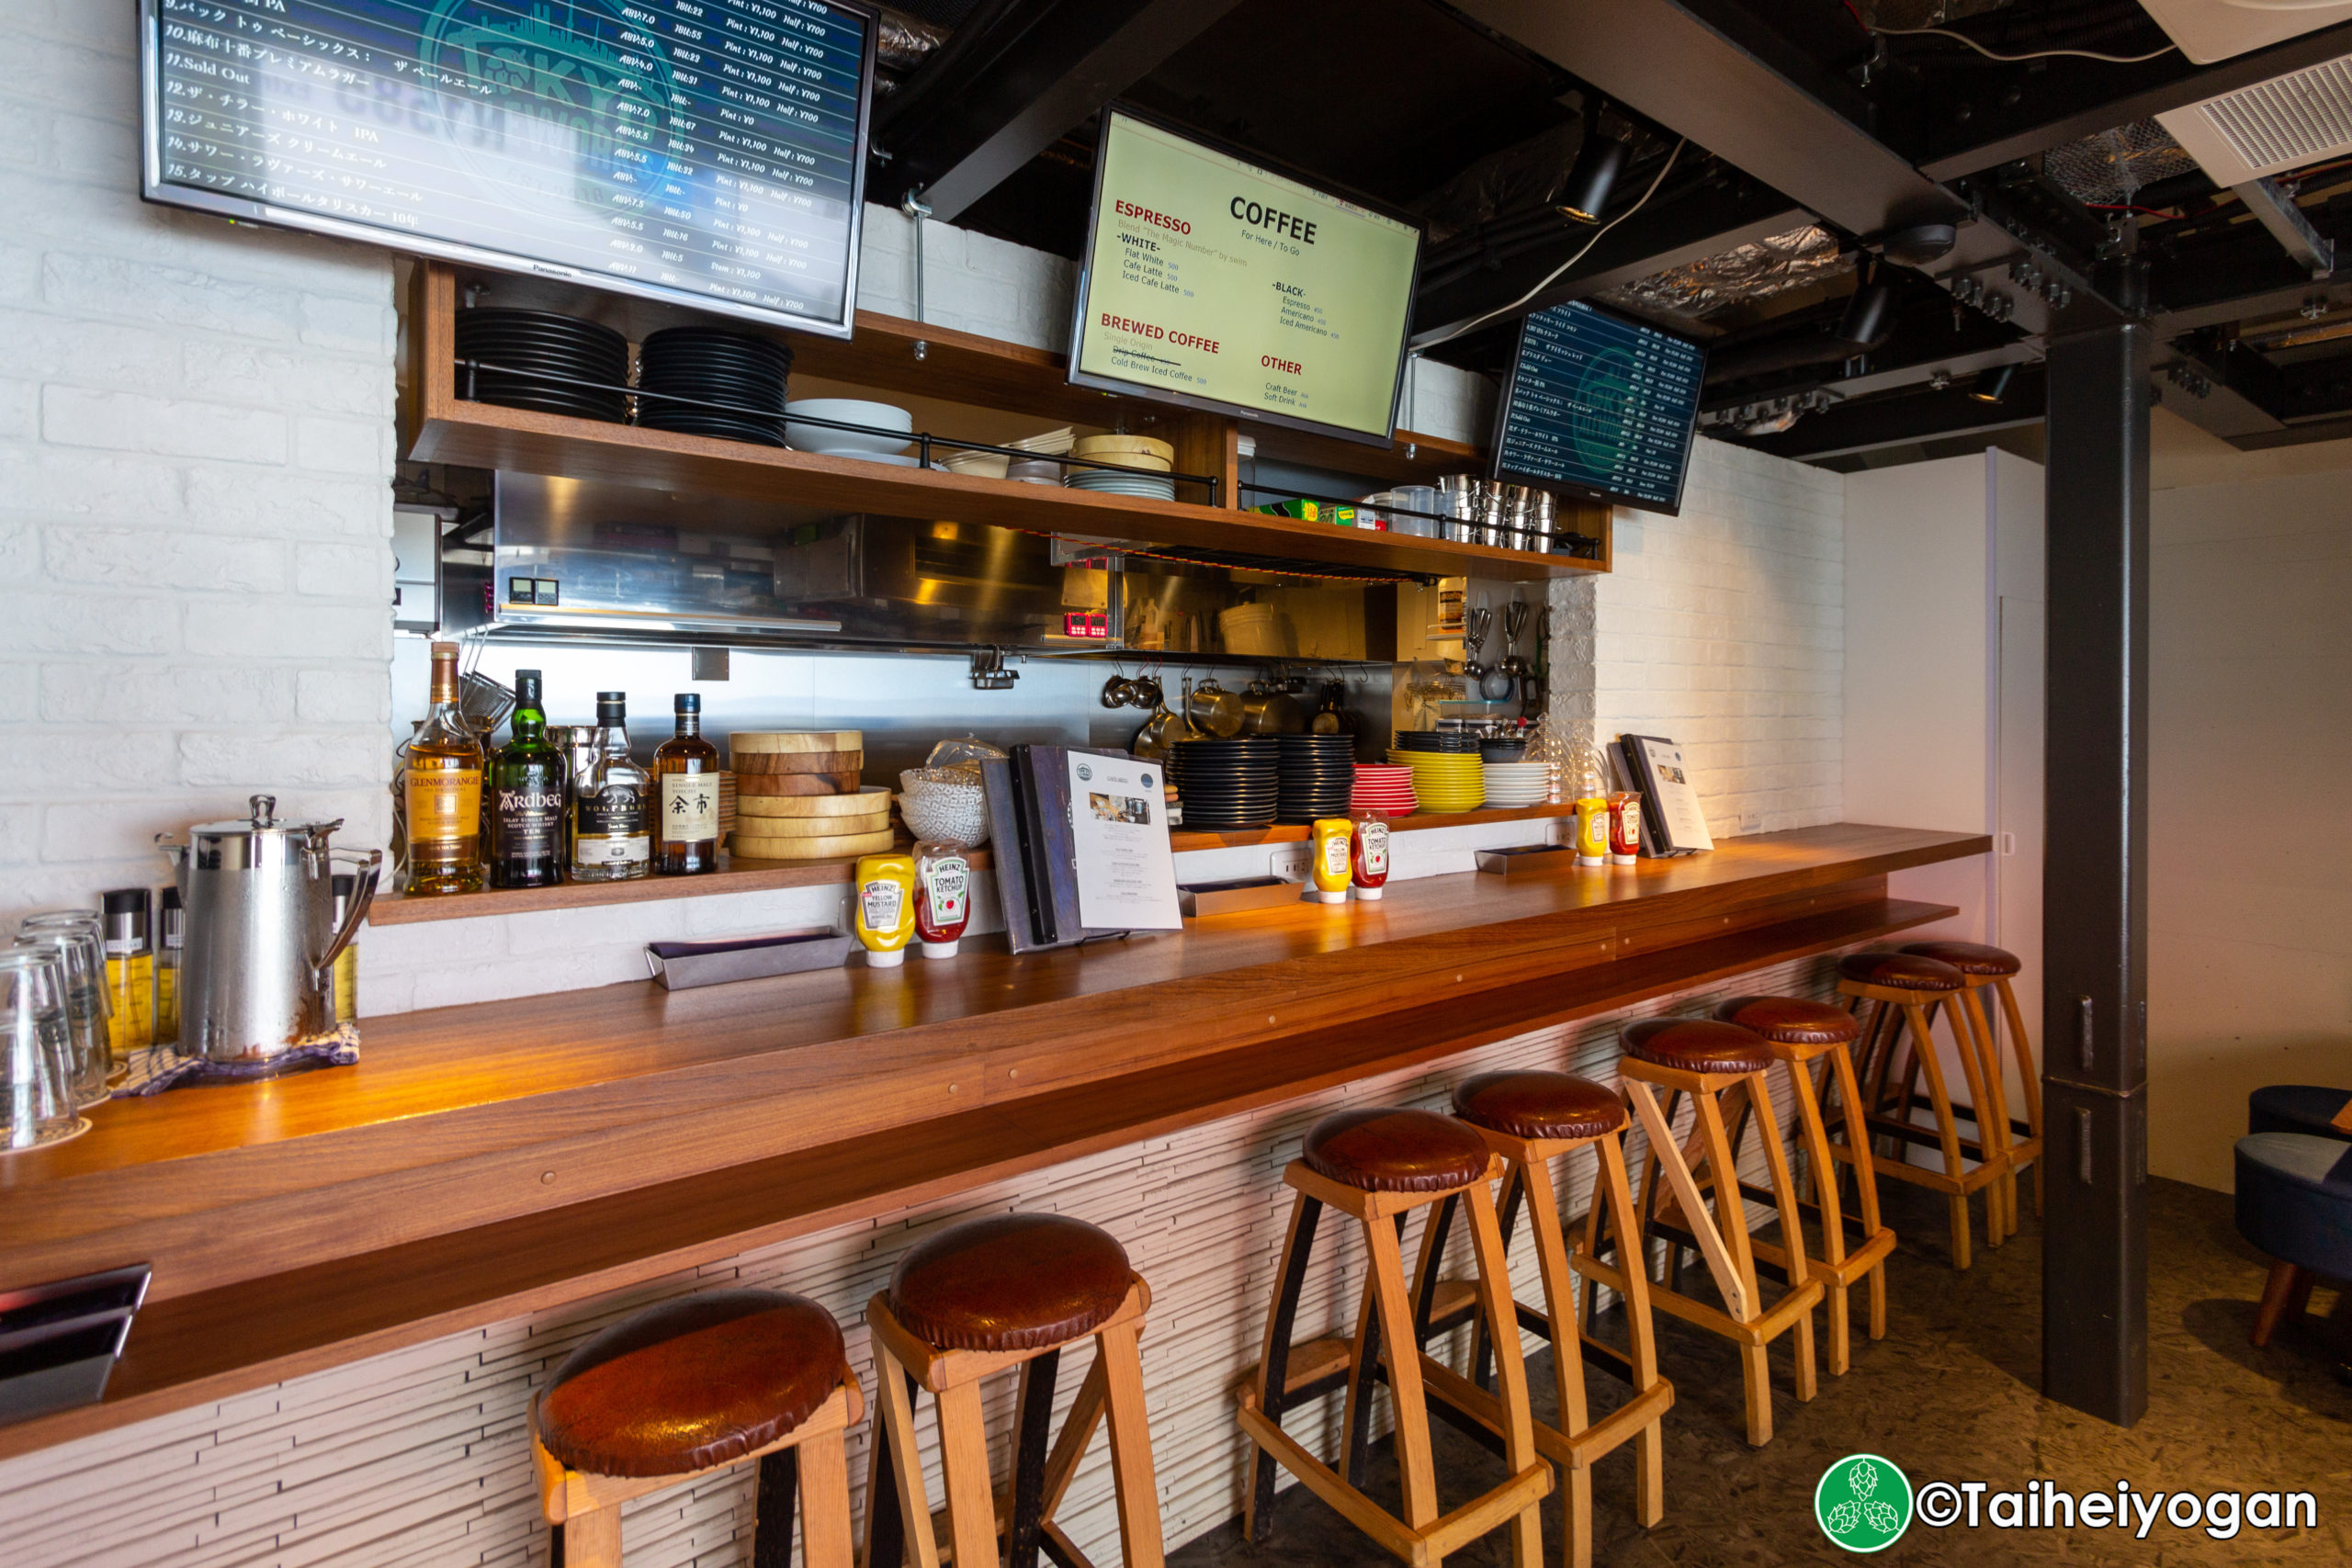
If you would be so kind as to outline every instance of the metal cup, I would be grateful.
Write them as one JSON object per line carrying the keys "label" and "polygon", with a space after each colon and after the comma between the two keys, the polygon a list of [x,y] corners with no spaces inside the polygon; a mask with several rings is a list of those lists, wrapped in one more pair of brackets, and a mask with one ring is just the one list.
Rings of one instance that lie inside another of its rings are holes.
{"label": "metal cup", "polygon": [[66,1015],[62,970],[47,944],[0,951],[0,1104],[5,1104],[6,1126],[0,1126],[0,1149],[11,1152],[63,1142],[88,1128],[80,1118],[74,1083],[74,1048]]}

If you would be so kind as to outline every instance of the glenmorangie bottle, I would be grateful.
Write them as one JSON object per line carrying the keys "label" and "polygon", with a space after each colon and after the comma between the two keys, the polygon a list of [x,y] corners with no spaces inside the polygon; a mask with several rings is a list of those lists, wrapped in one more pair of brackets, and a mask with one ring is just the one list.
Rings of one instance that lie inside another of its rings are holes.
{"label": "glenmorangie bottle", "polygon": [[718,750],[700,736],[700,696],[692,693],[675,695],[675,734],[656,750],[654,760],[659,789],[660,824],[657,829],[656,867],[662,874],[693,874],[718,871],[719,773]]}
{"label": "glenmorangie bottle", "polygon": [[608,690],[598,694],[596,739],[597,760],[574,784],[571,878],[575,883],[641,879],[652,874],[650,829],[652,790],[649,775],[633,760],[626,727],[626,693]]}
{"label": "glenmorangie bottle", "polygon": [[405,891],[415,896],[481,892],[484,881],[481,843],[483,751],[479,739],[464,721],[459,705],[458,644],[437,641],[432,645],[431,708],[424,725],[407,746],[403,798],[410,869]]}
{"label": "glenmorangie bottle", "polygon": [[547,739],[540,671],[517,671],[516,696],[509,743],[498,751],[491,768],[492,814],[491,884],[499,889],[553,886],[561,881],[566,762],[560,751]]}

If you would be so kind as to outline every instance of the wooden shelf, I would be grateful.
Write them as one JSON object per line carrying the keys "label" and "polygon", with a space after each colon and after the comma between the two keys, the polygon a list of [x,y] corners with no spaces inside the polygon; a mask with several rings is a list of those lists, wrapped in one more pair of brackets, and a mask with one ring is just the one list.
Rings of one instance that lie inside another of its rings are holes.
{"label": "wooden shelf", "polygon": [[[1422,813],[1389,820],[1392,832],[1468,826],[1501,822],[1540,820],[1574,817],[1574,805],[1546,805],[1529,807],[1484,809],[1457,813]],[[1312,836],[1309,827],[1299,825],[1277,825],[1264,829],[1235,831],[1195,831],[1179,829],[1171,832],[1171,845],[1176,852],[1305,841]]]}
{"label": "wooden shelf", "polygon": [[[857,857],[799,862],[759,861],[722,854],[719,871],[695,876],[650,876],[634,881],[568,884],[539,889],[492,889],[474,894],[435,896],[385,895],[374,900],[367,923],[377,927],[540,911],[630,904],[850,883]],[[984,848],[969,853],[975,869],[986,869],[991,863]]]}
{"label": "wooden shelf", "polygon": [[[944,519],[1032,531],[1317,563],[1343,575],[1351,569],[1528,581],[1608,570],[1608,561],[1534,554],[1371,530],[1343,529],[1234,509],[1230,484],[1216,507],[1205,497],[1166,502],[886,465],[469,401],[457,397],[454,349],[457,275],[434,264],[419,270],[417,366],[403,419],[412,460],[595,479],[780,503],[929,520]],[[857,337],[847,341],[795,338],[796,370],[865,386],[1101,423],[1117,400],[1060,384],[1056,355],[860,312]],[[1236,422],[1180,414],[1173,427],[1182,472],[1213,472],[1201,455],[1223,448],[1228,476]],[[1566,525],[1607,538],[1606,522],[1567,520]],[[1332,450],[1378,456],[1377,449],[1331,442]],[[1089,412],[1065,412],[1070,397],[1091,400]],[[915,332],[928,346],[922,361],[911,356]],[[1178,412],[1151,404],[1160,417]]]}

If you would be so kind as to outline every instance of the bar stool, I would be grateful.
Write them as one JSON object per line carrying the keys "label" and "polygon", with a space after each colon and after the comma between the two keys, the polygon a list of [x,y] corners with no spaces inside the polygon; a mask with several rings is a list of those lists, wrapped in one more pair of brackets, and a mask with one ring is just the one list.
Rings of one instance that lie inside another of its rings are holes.
{"label": "bar stool", "polygon": [[[1253,1444],[1252,1479],[1245,1501],[1245,1537],[1261,1543],[1269,1527],[1277,1462],[1377,1543],[1408,1563],[1431,1564],[1509,1521],[1515,1568],[1540,1568],[1540,1502],[1553,1489],[1553,1472],[1537,1452],[1506,1261],[1489,1184],[1505,1168],[1475,1130],[1448,1117],[1422,1111],[1368,1109],[1337,1113],[1316,1123],[1283,1179],[1297,1192],[1261,1362],[1237,1389],[1239,1424]],[[1405,1215],[1456,1197],[1467,1200],[1482,1316],[1495,1348],[1499,1393],[1491,1395],[1419,1351],[1399,1246]],[[1326,1204],[1361,1222],[1367,1244],[1367,1278],[1353,1339],[1290,1343],[1314,1237]],[[1438,1512],[1427,1399],[1432,1393],[1475,1420],[1482,1414],[1499,1427],[1510,1479],[1448,1513]],[[1405,1508],[1401,1519],[1364,1494],[1372,1385],[1385,1364],[1393,1401]],[[1282,1429],[1286,1409],[1343,1388],[1346,1394],[1340,1463],[1328,1467]]]}
{"label": "bar stool", "polygon": [[[2007,951],[1989,945],[1958,942],[1928,942],[1905,945],[1904,953],[1939,960],[1962,971],[1967,985],[1960,998],[1984,1060],[1988,1089],[2003,1115],[2010,1168],[2003,1179],[2007,1228],[2013,1234],[2018,1227],[2016,1168],[2031,1165],[2038,1219],[2043,1211],[2043,1182],[2041,1152],[2043,1145],[2043,1116],[2039,1077],[2029,1035],[2010,981],[2021,969],[2021,961]],[[2022,1123],[2007,1117],[2006,1086],[1998,1042],[1979,993],[1989,986],[1999,997],[2026,1108],[2027,1118]]]}
{"label": "bar stool", "polygon": [[[1930,1008],[1961,995],[1967,982],[1960,970],[1937,959],[1905,953],[1877,952],[1849,954],[1838,962],[1838,990],[1856,1006],[1871,1003],[1862,1036],[1867,1062],[1866,1119],[1873,1133],[1895,1140],[1893,1157],[1871,1152],[1876,1172],[1945,1194],[1949,1202],[1953,1267],[1963,1271],[1973,1264],[1968,1196],[1981,1190],[1995,1189],[2007,1166],[1998,1140],[2001,1117],[1989,1117],[1980,1126],[1981,1139],[1962,1140],[1932,1035]],[[1972,1038],[1956,1024],[1952,1031],[1973,1107],[1989,1106],[1982,1063]],[[1912,1087],[1924,1074],[1936,1124],[1925,1129],[1911,1120]],[[1937,1146],[1943,1156],[1940,1171],[1912,1165],[1904,1155],[1911,1143]],[[1986,1194],[1986,1245],[1999,1244],[2002,1207],[1996,1190]],[[1893,1069],[1908,1049],[1891,1115],[1887,1083]],[[1966,1170],[1963,1156],[1981,1162]]]}
{"label": "bar stool", "polygon": [[[1885,1259],[1896,1245],[1896,1234],[1882,1224],[1874,1170],[1860,1155],[1870,1147],[1863,1107],[1849,1047],[1861,1031],[1858,1018],[1826,1002],[1782,997],[1747,997],[1726,1001],[1716,1017],[1758,1033],[1786,1069],[1795,1105],[1822,1240],[1822,1255],[1808,1257],[1808,1272],[1821,1275],[1828,1295],[1828,1367],[1833,1376],[1843,1376],[1850,1365],[1849,1292],[1856,1280],[1867,1280],[1869,1338],[1879,1341],[1885,1334]],[[1831,1145],[1815,1077],[1816,1061],[1834,1088],[1849,1141]],[[1841,1201],[1840,1159],[1856,1170],[1860,1220],[1851,1232]],[[1758,1257],[1786,1271],[1786,1258],[1780,1247],[1758,1240],[1752,1245]],[[1770,1202],[1772,1193],[1743,1182],[1742,1190],[1749,1197]],[[1733,1148],[1736,1159],[1745,1125],[1734,1129]]]}
{"label": "bar stool", "polygon": [[596,1335],[567,1357],[528,1410],[533,1458],[544,1514],[554,1529],[550,1568],[617,1568],[622,1561],[620,1505],[750,1459],[758,1459],[754,1568],[785,1568],[791,1559],[796,1480],[803,1515],[802,1552],[808,1568],[850,1568],[854,1557],[843,1432],[864,1411],[838,1325],[824,1309],[797,1294],[742,1289],[704,1292],[647,1309]]}
{"label": "bar stool", "polygon": [[[1052,1214],[1009,1214],[961,1224],[924,1240],[901,1258],[888,1287],[867,1304],[880,1392],[868,1481],[866,1568],[936,1568],[942,1560],[913,1424],[916,1390],[936,1396],[946,1498],[944,1520],[956,1568],[1035,1568],[1042,1548],[1062,1563],[1086,1563],[1054,1517],[1097,1426],[1106,1416],[1125,1568],[1162,1568],[1163,1547],[1137,1342],[1151,1294],[1114,1237],[1085,1222]],[[1004,1490],[993,1485],[982,1404],[982,1380],[1019,1369],[1013,1474]],[[1050,1419],[1060,1351],[1091,1336],[1097,1354],[1057,1439]]]}
{"label": "bar stool", "polygon": [[[1803,1403],[1815,1396],[1815,1369],[1811,1309],[1824,1298],[1824,1284],[1808,1270],[1794,1190],[1765,1076],[1774,1058],[1766,1042],[1748,1030],[1718,1021],[1656,1018],[1635,1021],[1625,1028],[1620,1081],[1649,1139],[1633,1247],[1619,1253],[1627,1265],[1637,1256],[1647,1269],[1647,1243],[1653,1233],[1669,1239],[1668,1279],[1652,1292],[1653,1306],[1736,1343],[1742,1359],[1748,1442],[1760,1448],[1773,1436],[1768,1353],[1770,1341],[1793,1329],[1795,1395]],[[1787,1292],[1768,1309],[1764,1304],[1726,1122],[1745,1114],[1751,1103],[1758,1115],[1782,1236],[1801,1239],[1786,1250]],[[1726,1311],[1694,1299],[1679,1291],[1679,1250],[1694,1247],[1703,1258]],[[1694,1101],[1694,1125],[1687,1146],[1672,1132],[1672,1119],[1681,1095]],[[1660,1211],[1657,1189],[1662,1174],[1675,1208]],[[1698,1186],[1702,1170],[1713,1194],[1713,1212]],[[1668,1091],[1662,1111],[1653,1088]]]}
{"label": "bar stool", "polygon": [[[1529,1070],[1479,1074],[1454,1090],[1455,1114],[1477,1129],[1489,1149],[1506,1160],[1498,1230],[1506,1254],[1522,1205],[1529,1210],[1546,1304],[1542,1314],[1514,1302],[1519,1325],[1551,1341],[1560,1427],[1534,1426],[1537,1449],[1565,1470],[1568,1486],[1565,1562],[1576,1568],[1591,1563],[1591,1468],[1595,1461],[1637,1438],[1634,1516],[1645,1529],[1663,1517],[1662,1417],[1674,1403],[1673,1385],[1658,1374],[1647,1281],[1642,1270],[1622,1271],[1600,1261],[1590,1249],[1596,1213],[1605,1204],[1620,1235],[1634,1233],[1634,1213],[1620,1139],[1629,1118],[1620,1095],[1601,1084],[1562,1073]],[[1630,1333],[1627,1351],[1589,1337],[1589,1310],[1580,1318],[1569,1250],[1556,1197],[1554,1161],[1587,1145],[1596,1149],[1599,1168],[1587,1216],[1587,1247],[1572,1255],[1576,1271],[1617,1292],[1624,1303]],[[1420,1343],[1476,1315],[1479,1296],[1474,1282],[1437,1279],[1459,1199],[1445,1199],[1425,1232],[1416,1285],[1417,1331]],[[1589,1417],[1584,1373],[1588,1359],[1632,1385],[1634,1397],[1597,1423]],[[1475,1337],[1473,1383],[1484,1394],[1495,1340],[1482,1327]],[[1503,1431],[1497,1411],[1482,1408],[1475,1417],[1490,1435]]]}

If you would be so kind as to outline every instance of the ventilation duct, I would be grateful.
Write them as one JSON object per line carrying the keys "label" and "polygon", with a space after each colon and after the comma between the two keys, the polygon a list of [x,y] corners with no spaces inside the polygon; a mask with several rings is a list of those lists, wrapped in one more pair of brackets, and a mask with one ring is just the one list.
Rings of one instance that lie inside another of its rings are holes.
{"label": "ventilation duct", "polygon": [[2132,204],[2139,191],[2197,167],[2196,160],[2155,120],[2140,120],[2052,150],[2044,155],[2044,173],[2077,199],[2090,206],[2123,206]]}
{"label": "ventilation duct", "polygon": [[2352,18],[2352,3],[2329,4],[2327,0],[2142,0],[2142,4],[2190,61],[2202,64],[2220,61]]}
{"label": "ventilation duct", "polygon": [[2346,56],[2155,117],[2219,186],[2234,186],[2352,151],[2352,56]]}
{"label": "ventilation duct", "polygon": [[1818,226],[1807,225],[1625,284],[1597,296],[1598,301],[1646,314],[1698,321],[1733,305],[1756,302],[1851,270],[1853,255],[1841,252],[1838,239]]}

